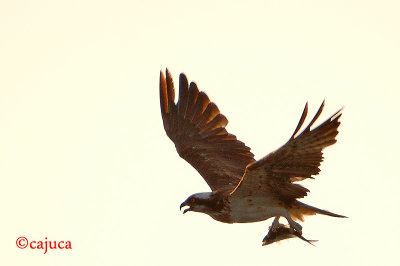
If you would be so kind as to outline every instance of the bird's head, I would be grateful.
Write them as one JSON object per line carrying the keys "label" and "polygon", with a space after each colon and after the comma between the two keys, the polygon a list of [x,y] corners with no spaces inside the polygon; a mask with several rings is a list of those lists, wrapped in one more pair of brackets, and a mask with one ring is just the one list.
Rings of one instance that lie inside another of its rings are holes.
{"label": "bird's head", "polygon": [[205,192],[201,193],[197,193],[190,196],[180,205],[180,209],[187,206],[188,208],[184,209],[183,213],[185,214],[186,212],[191,211],[206,213],[208,213],[214,209],[215,203],[214,197],[212,192]]}

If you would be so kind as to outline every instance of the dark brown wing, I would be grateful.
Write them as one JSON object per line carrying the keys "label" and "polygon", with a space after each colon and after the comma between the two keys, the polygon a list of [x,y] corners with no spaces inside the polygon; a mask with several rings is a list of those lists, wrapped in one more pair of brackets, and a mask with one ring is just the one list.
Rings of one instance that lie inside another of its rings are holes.
{"label": "dark brown wing", "polygon": [[174,143],[178,154],[195,168],[205,180],[213,191],[225,188],[229,188],[233,189],[239,182],[244,172],[247,165],[255,161],[249,148],[243,143],[237,140],[235,136],[227,132],[225,128],[228,122],[225,116],[220,113],[216,105],[210,101],[207,95],[203,92],[199,92],[196,84],[192,82],[189,87],[186,75],[180,74],[179,95],[179,99],[177,104],[175,104],[175,95],[173,81],[170,74],[167,69],[165,79],[164,74],[160,72],[160,99],[161,111],[164,127],[168,136]]}
{"label": "dark brown wing", "polygon": [[237,195],[261,193],[273,193],[275,197],[287,203],[293,202],[297,198],[301,198],[307,195],[308,190],[299,184],[293,184],[293,182],[303,180],[307,178],[312,178],[312,175],[317,175],[320,171],[319,167],[323,159],[322,149],[337,142],[335,138],[338,133],[338,128],[340,124],[341,109],[319,126],[311,130],[311,127],[315,122],[323,110],[324,102],[323,102],[317,113],[309,124],[299,136],[295,136],[303,124],[306,117],[308,109],[308,103],[306,105],[298,125],[295,131],[287,143],[277,150],[269,154],[246,168],[246,172],[237,187],[232,193]]}

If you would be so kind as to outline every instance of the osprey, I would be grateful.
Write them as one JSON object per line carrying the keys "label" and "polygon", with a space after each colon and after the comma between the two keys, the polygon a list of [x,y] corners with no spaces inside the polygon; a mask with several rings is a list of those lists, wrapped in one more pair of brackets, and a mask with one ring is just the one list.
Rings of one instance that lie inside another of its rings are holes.
{"label": "osprey", "polygon": [[277,150],[256,161],[249,148],[226,130],[228,121],[215,104],[211,102],[206,94],[198,89],[194,82],[189,83],[186,77],[182,72],[179,82],[179,98],[176,104],[173,80],[167,68],[165,77],[161,70],[160,75],[160,102],[163,124],[167,135],[174,143],[178,154],[196,169],[208,184],[212,191],[193,194],[181,204],[180,208],[187,207],[183,212],[193,211],[207,214],[217,221],[228,223],[246,223],[263,221],[275,217],[270,231],[275,231],[280,228],[279,217],[287,218],[292,234],[302,235],[302,226],[294,220],[303,221],[304,216],[310,215],[321,214],[337,217],[346,217],[302,203],[298,199],[306,196],[309,190],[296,182],[312,177],[320,172],[319,166],[323,159],[322,149],[335,143],[341,116],[341,109],[334,114],[319,126],[311,130],[311,126],[315,123],[324,108],[324,101],[313,119],[301,133],[297,135],[305,120],[308,109],[308,104],[306,104],[298,125],[286,144]]}

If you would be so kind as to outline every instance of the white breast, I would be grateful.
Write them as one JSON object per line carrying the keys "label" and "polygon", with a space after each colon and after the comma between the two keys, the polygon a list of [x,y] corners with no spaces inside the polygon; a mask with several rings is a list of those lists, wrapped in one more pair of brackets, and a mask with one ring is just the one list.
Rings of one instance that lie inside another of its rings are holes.
{"label": "white breast", "polygon": [[266,197],[253,197],[239,198],[234,197],[230,198],[231,210],[231,221],[235,223],[242,223],[263,221],[276,216],[285,216],[287,213],[286,209],[278,205],[277,201],[272,198]]}

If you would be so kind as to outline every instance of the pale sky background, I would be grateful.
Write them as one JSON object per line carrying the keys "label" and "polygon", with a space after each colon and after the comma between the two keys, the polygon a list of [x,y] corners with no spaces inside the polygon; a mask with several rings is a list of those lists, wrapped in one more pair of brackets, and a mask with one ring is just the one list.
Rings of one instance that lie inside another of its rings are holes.
{"label": "pale sky background", "polygon": [[[400,3],[396,1],[135,1],[20,1],[2,0],[0,4],[0,244],[0,265],[332,265],[399,265],[400,204],[398,160],[400,65]],[[259,223],[232,225],[220,223],[203,214],[191,213],[182,215],[178,207],[190,194],[210,190],[193,168],[178,156],[173,144],[164,133],[159,107],[159,70],[170,68],[176,83],[180,72],[184,72],[204,90],[231,122],[227,129],[251,148],[258,159],[285,143],[295,128],[306,101],[310,104],[310,115],[315,113],[324,98],[327,103],[320,122],[345,105],[337,144],[327,149],[321,173],[316,179],[304,183],[312,191],[304,202],[351,217],[345,220],[323,216],[310,217],[302,224],[304,237],[319,240],[316,248],[296,239],[265,247],[260,245],[272,220]],[[20,235],[34,241],[72,241],[72,250],[50,250],[44,256],[42,250],[18,249],[15,242]]]}

